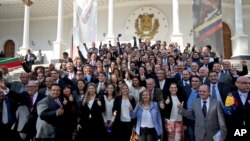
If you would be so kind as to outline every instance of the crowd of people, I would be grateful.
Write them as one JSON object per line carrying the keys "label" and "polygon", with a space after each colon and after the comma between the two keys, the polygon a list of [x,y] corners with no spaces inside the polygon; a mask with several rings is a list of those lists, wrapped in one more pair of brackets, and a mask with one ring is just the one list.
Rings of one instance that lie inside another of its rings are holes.
{"label": "crowd of people", "polygon": [[[241,61],[242,70],[235,69],[229,61],[224,61],[213,52],[210,45],[198,48],[192,47],[188,44],[182,53],[178,44],[158,41],[153,45],[149,40],[142,41],[140,38],[138,46],[134,36],[134,44],[128,43],[120,43],[118,38],[117,46],[106,44],[96,47],[95,42],[92,43],[92,47],[83,46],[78,48],[78,57],[72,58],[64,51],[60,68],[56,68],[54,64],[50,64],[49,67],[38,66],[32,69],[32,54],[26,57],[19,56],[24,71],[20,76],[20,81],[12,81],[4,74],[0,81],[0,126],[1,140],[26,141],[84,141],[137,141],[181,141],[186,140],[191,141],[236,140],[235,133],[236,129],[245,129],[250,131],[250,80],[247,76],[248,70],[246,61]],[[88,54],[86,59],[79,48],[85,48]],[[244,137],[250,137],[248,132]],[[240,140],[247,139],[239,136]]]}

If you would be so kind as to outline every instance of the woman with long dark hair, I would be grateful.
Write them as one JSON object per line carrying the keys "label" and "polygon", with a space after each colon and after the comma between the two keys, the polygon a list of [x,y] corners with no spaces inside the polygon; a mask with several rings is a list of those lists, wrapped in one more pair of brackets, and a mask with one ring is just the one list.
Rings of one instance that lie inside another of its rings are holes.
{"label": "woman with long dark hair", "polygon": [[110,84],[109,83],[106,89],[106,92],[103,97],[105,102],[105,112],[102,113],[106,130],[105,135],[105,139],[103,140],[108,141],[114,141],[113,131],[112,130],[115,117],[112,112],[113,107],[114,103],[114,98],[115,100],[116,93],[114,85]]}
{"label": "woman with long dark hair", "polygon": [[167,130],[168,141],[180,141],[182,140],[183,126],[183,119],[182,115],[179,114],[179,110],[177,106],[178,105],[183,101],[185,101],[185,97],[183,93],[179,90],[176,83],[171,83],[169,88],[170,96],[168,96],[165,102],[166,105],[165,110],[166,108],[165,115],[164,114],[166,122],[165,124],[166,132]]}
{"label": "woman with long dark hair", "polygon": [[76,126],[77,120],[76,102],[72,94],[72,90],[70,85],[66,85],[63,89],[63,94],[61,95],[62,97],[64,113],[63,116],[64,122],[64,126],[63,139],[67,140],[68,141],[72,141],[72,138],[73,132]]}

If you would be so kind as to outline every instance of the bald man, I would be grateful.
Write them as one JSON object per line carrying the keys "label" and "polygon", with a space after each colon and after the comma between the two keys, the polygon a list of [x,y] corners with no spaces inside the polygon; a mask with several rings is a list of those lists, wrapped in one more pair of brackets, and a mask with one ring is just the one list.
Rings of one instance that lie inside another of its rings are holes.
{"label": "bald man", "polygon": [[240,129],[245,129],[249,132],[248,133],[244,135],[244,138],[240,137],[238,139],[249,139],[250,129],[250,87],[250,80],[248,77],[244,76],[239,76],[241,77],[238,77],[235,84],[237,88],[237,90],[232,92],[233,97],[237,100],[238,104],[238,106],[235,111],[232,112],[232,115],[229,115],[225,118],[227,118],[228,134],[227,140],[232,141],[237,139],[237,137],[234,136],[234,134],[237,129],[242,130]]}
{"label": "bald man", "polygon": [[196,116],[195,117],[195,140],[198,141],[211,141],[213,140],[213,136],[219,132],[220,130],[220,141],[224,141],[226,137],[227,133],[227,130],[225,122],[222,108],[220,102],[210,97],[210,90],[208,86],[204,84],[199,87],[199,94],[200,98],[195,99],[192,103],[191,109],[187,110],[183,109],[183,101],[179,106],[178,104],[179,112],[179,113],[186,117],[190,117],[192,115]]}

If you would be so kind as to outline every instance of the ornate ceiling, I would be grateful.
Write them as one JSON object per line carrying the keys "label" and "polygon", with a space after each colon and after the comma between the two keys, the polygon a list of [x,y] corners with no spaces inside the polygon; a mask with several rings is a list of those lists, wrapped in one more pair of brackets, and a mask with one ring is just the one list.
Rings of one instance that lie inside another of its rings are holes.
{"label": "ornate ceiling", "polygon": [[[54,17],[57,15],[58,5],[58,0],[31,0],[34,2],[32,6],[31,4],[31,9],[30,16],[33,17],[39,18],[40,17]],[[24,5],[21,0],[0,0],[0,19],[20,19],[24,17]],[[114,0],[114,4],[115,6],[120,5],[120,6],[127,5],[131,5],[135,3],[140,4],[149,3],[153,3],[156,1],[154,0]],[[65,15],[72,15],[73,9],[73,0],[63,0],[64,2],[64,11]],[[100,7],[107,7],[108,3],[108,0],[97,0],[99,8]],[[233,5],[234,4],[234,0],[222,0],[223,3],[231,4]],[[157,3],[161,2],[162,3],[169,3],[173,0],[157,0]],[[244,5],[250,5],[250,0],[242,0]],[[180,3],[185,2],[183,1],[188,2],[185,0],[179,0]]]}

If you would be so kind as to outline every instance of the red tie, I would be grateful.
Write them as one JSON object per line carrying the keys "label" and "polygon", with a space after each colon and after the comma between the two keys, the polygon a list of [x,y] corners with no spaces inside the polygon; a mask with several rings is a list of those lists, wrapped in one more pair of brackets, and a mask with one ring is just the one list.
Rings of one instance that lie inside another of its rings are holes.
{"label": "red tie", "polygon": [[30,95],[30,108],[33,108],[33,95]]}

